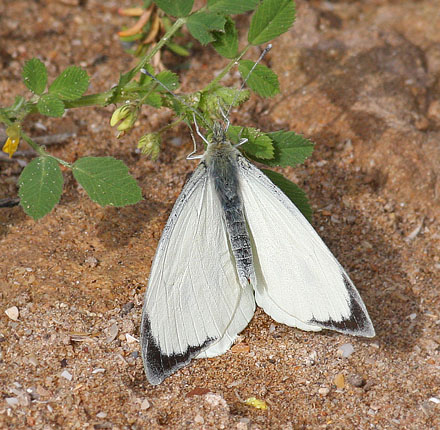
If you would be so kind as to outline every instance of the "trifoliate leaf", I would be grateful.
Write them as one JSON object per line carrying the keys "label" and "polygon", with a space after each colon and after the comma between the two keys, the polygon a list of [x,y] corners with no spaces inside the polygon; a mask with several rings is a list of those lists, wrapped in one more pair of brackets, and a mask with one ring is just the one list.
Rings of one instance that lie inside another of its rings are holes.
{"label": "trifoliate leaf", "polygon": [[191,11],[193,6],[194,0],[154,0],[158,7],[168,14],[172,16],[179,17],[184,17],[188,15]]}
{"label": "trifoliate leaf", "polygon": [[[241,60],[238,69],[243,79],[247,79],[246,83],[250,88],[262,97],[271,97],[279,93],[280,89],[277,75],[271,70],[264,65],[258,64],[254,67],[255,63],[249,60]],[[254,68],[249,76],[249,73],[253,66]]]}
{"label": "trifoliate leaf", "polygon": [[76,66],[72,66],[65,69],[52,83],[49,87],[49,93],[57,96],[61,99],[70,101],[78,99],[84,94],[88,87],[89,83],[89,78],[86,71]]}
{"label": "trifoliate leaf", "polygon": [[119,207],[137,203],[142,197],[141,190],[134,179],[128,172],[128,168],[123,162],[112,157],[85,157],[77,160],[73,166],[73,174],[75,178],[82,186],[92,200],[103,206],[111,205]]}
{"label": "trifoliate leaf", "polygon": [[51,94],[43,94],[37,103],[37,108],[40,113],[47,116],[56,117],[60,117],[63,115],[65,108],[63,101],[56,96]]}
{"label": "trifoliate leaf", "polygon": [[314,146],[313,142],[300,135],[290,131],[279,131],[268,133],[267,134],[272,140],[275,153],[273,159],[263,162],[270,166],[280,166],[284,167],[289,166],[295,166],[302,163],[312,154]]}
{"label": "trifoliate leaf", "polygon": [[33,58],[27,61],[26,61],[23,68],[22,77],[25,84],[29,90],[38,95],[41,95],[44,91],[46,87],[47,83],[47,71],[45,66],[38,58]]}
{"label": "trifoliate leaf", "polygon": [[224,31],[224,28],[226,20],[224,16],[219,15],[215,13],[207,12],[198,12],[190,16],[187,21],[187,27],[192,36],[197,39],[200,43],[204,45],[211,42],[215,39],[214,35],[210,32],[217,30],[218,31]]}
{"label": "trifoliate leaf", "polygon": [[233,58],[237,56],[238,50],[238,33],[236,28],[235,23],[230,17],[226,17],[226,21],[225,26],[223,32],[215,31],[212,33],[215,39],[212,43],[212,45],[216,50],[219,54],[227,58]]}
{"label": "trifoliate leaf", "polygon": [[287,31],[291,26],[295,19],[295,3],[291,0],[263,0],[258,7],[252,18],[247,40],[253,45],[257,45],[265,43],[277,37]]}
{"label": "trifoliate leaf", "polygon": [[281,189],[286,196],[290,199],[301,212],[308,221],[311,222],[312,216],[312,207],[311,209],[306,193],[302,189],[279,173],[269,170],[265,169],[261,169],[272,182]]}
{"label": "trifoliate leaf", "polygon": [[57,161],[53,158],[49,156],[42,156],[36,158],[24,168],[19,178],[19,190],[20,204],[25,212],[35,220],[41,218],[51,211],[55,205],[59,202],[62,193],[63,181],[63,177]]}

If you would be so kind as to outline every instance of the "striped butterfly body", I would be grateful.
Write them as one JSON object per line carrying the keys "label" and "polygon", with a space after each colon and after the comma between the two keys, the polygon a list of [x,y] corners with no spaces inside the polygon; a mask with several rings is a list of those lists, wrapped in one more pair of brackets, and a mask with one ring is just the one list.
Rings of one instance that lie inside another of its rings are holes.
{"label": "striped butterfly body", "polygon": [[156,385],[195,358],[212,357],[225,353],[252,318],[257,304],[277,322],[305,330],[318,331],[324,328],[352,335],[372,337],[375,333],[363,301],[347,274],[313,228],[287,196],[229,142],[222,127],[217,123],[213,130],[213,136],[201,161],[182,191],[173,208],[160,240],[152,266],[143,309],[141,328],[141,347],[145,370],[150,383]]}

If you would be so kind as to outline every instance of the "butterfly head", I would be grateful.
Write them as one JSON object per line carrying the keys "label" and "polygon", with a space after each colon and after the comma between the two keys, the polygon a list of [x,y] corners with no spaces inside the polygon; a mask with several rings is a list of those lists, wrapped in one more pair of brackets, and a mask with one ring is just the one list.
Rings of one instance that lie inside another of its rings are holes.
{"label": "butterfly head", "polygon": [[230,144],[228,139],[227,138],[226,134],[226,130],[220,122],[215,122],[212,129],[212,136],[209,143],[209,146],[220,147],[225,145]]}

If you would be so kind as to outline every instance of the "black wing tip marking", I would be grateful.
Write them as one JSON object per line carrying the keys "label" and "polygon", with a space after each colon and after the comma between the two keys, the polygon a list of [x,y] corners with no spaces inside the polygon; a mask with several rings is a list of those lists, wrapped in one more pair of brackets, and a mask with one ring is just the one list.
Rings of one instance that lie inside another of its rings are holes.
{"label": "black wing tip marking", "polygon": [[363,303],[357,291],[353,286],[344,272],[343,275],[344,283],[349,294],[350,300],[350,317],[340,321],[336,321],[331,319],[327,321],[319,321],[313,318],[309,323],[314,324],[326,329],[330,329],[339,332],[356,336],[361,336],[370,338],[375,336],[375,330]]}
{"label": "black wing tip marking", "polygon": [[218,339],[213,338],[209,338],[204,341],[202,345],[189,346],[184,353],[167,355],[162,353],[160,347],[151,332],[151,325],[149,319],[145,316],[142,321],[141,328],[141,349],[145,372],[148,380],[153,385],[158,385],[166,378],[174,373],[181,368],[189,364],[190,361],[202,351]]}

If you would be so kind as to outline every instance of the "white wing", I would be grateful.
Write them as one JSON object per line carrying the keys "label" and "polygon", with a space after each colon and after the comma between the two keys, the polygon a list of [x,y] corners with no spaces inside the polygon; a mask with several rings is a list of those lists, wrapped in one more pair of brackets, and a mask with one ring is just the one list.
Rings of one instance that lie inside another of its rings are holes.
{"label": "white wing", "polygon": [[276,321],[305,330],[318,330],[326,328],[349,334],[371,337],[375,334],[374,329],[364,304],[352,282],[344,270],[316,232],[296,207],[281,190],[272,183],[263,173],[244,158],[239,156],[239,170],[240,184],[245,214],[248,223],[254,251],[254,263],[257,279],[255,291],[257,304]]}
{"label": "white wing", "polygon": [[238,278],[233,256],[230,250],[225,223],[223,219],[221,207],[212,182],[207,173],[205,165],[202,161],[184,188],[173,209],[162,235],[153,263],[143,309],[141,328],[141,347],[145,370],[150,383],[157,384],[180,368],[188,364],[191,359],[198,356],[214,356],[224,353],[231,345],[237,334],[247,326],[255,311],[255,301],[253,291],[250,285],[245,288],[241,287]]}

